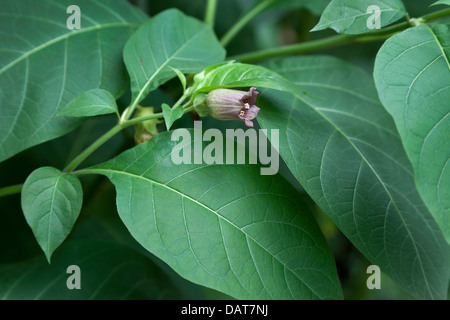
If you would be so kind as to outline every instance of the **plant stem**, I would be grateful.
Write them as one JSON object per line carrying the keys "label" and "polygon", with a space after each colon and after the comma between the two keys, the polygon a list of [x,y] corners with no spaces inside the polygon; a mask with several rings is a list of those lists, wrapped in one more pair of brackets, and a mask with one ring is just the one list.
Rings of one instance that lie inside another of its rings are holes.
{"label": "plant stem", "polygon": [[71,172],[82,162],[90,155],[102,145],[110,139],[116,134],[127,127],[137,123],[152,119],[164,117],[162,113],[157,113],[128,120],[118,124],[111,129],[99,138],[81,153],[69,163],[69,165],[63,170],[66,172]]}
{"label": "plant stem", "polygon": [[421,20],[422,18],[424,22],[429,22],[427,21],[435,20],[442,17],[449,16],[450,16],[450,9],[445,9],[443,10],[437,11],[421,17]]}
{"label": "plant stem", "polygon": [[[307,53],[308,52],[318,50],[331,48],[352,43],[368,42],[373,41],[378,41],[386,39],[396,33],[404,30],[413,25],[408,21],[406,22],[402,22],[381,30],[368,33],[364,35],[347,35],[343,34],[339,35],[335,35],[327,38],[300,43],[292,45],[266,49],[230,57],[228,59],[247,63],[250,62],[254,62],[270,58],[281,56]],[[450,9],[445,9],[424,16],[418,19],[423,19],[424,22],[433,20],[450,15]]]}
{"label": "plant stem", "polygon": [[265,0],[253,8],[248,12],[239,20],[235,23],[232,27],[222,38],[220,42],[224,47],[228,45],[230,41],[234,38],[245,25],[255,17],[258,15],[268,7],[275,0]]}
{"label": "plant stem", "polygon": [[24,184],[19,184],[17,185],[16,185],[0,188],[0,197],[2,197],[19,193],[21,192],[23,185]]}
{"label": "plant stem", "polygon": [[192,106],[185,108],[185,111],[184,112],[186,113],[191,111],[194,110],[194,106]]}
{"label": "plant stem", "polygon": [[[99,138],[81,153],[69,163],[69,164],[64,170],[64,172],[71,172],[75,169],[90,155],[102,145],[110,139],[116,134],[127,127],[141,122],[153,119],[163,118],[163,113],[157,113],[149,115],[131,119],[118,124],[111,129]],[[177,102],[173,107],[180,105],[185,99],[187,95],[183,95]],[[185,113],[191,111],[191,108],[186,108],[192,103],[189,102],[182,106],[185,110]]]}
{"label": "plant stem", "polygon": [[235,60],[246,63],[258,61],[274,57],[297,54],[299,54],[321,49],[330,48],[341,45],[347,44],[355,41],[355,37],[348,35],[337,35],[330,37],[306,42],[297,44],[279,47],[261,50],[244,54],[229,57],[230,60]]}
{"label": "plant stem", "polygon": [[140,101],[143,94],[145,88],[149,82],[147,82],[143,89],[139,92],[139,94],[130,106],[127,108],[125,110],[121,116],[119,120],[119,123],[122,123],[128,120],[132,115],[137,106],[139,101]]}
{"label": "plant stem", "polygon": [[133,118],[122,123],[122,129],[134,124],[142,122],[148,120],[160,118],[163,118],[163,113],[155,113],[157,114],[153,114],[140,117],[136,118]]}
{"label": "plant stem", "polygon": [[172,107],[172,109],[173,109],[179,106],[179,104],[180,106],[182,102],[186,100],[185,99],[191,94],[189,93],[184,93]]}
{"label": "plant stem", "polygon": [[391,27],[378,31],[372,32],[366,35],[350,35],[342,34],[316,40],[281,47],[266,49],[249,53],[231,57],[228,59],[233,60],[237,60],[243,62],[253,62],[275,57],[289,55],[306,53],[312,51],[331,48],[352,43],[362,42],[377,41],[388,38],[395,33],[408,28],[410,22],[403,22]]}
{"label": "plant stem", "polygon": [[[130,112],[128,112],[133,106],[136,107],[137,103],[136,101],[139,101],[139,95],[133,104],[128,110],[124,112],[125,116],[121,119],[119,123],[99,138],[81,153],[69,163],[69,165],[63,170],[66,172],[71,172],[83,161],[91,154],[107,141],[111,138],[117,133],[129,126],[148,120],[160,118],[163,118],[163,113],[158,113],[135,118],[128,120],[126,115]],[[185,93],[179,99],[172,108],[174,108],[178,106],[187,98],[189,94]]]}
{"label": "plant stem", "polygon": [[[388,28],[370,33],[366,35],[336,35],[331,37],[288,46],[258,51],[229,58],[245,62],[251,62],[284,55],[299,54],[315,50],[329,48],[350,43],[361,42],[376,41],[388,38],[397,32],[404,30],[412,25],[408,22],[403,22]],[[128,120],[132,114],[145,90],[141,90],[138,96],[130,107],[125,111],[119,124],[115,126],[98,139],[75,158],[74,158],[64,170],[66,172],[71,172],[91,154],[107,141],[120,131],[129,126],[147,120],[164,117],[162,113],[145,116]],[[265,0],[251,10],[233,26],[227,34],[223,37],[221,42],[224,46],[253,18],[268,7],[275,0]],[[424,16],[420,18],[424,22],[433,20],[450,15],[450,9],[445,9]],[[20,191],[22,185],[0,188],[0,196],[16,193]],[[210,0],[208,4],[207,15],[209,20],[213,14],[208,12],[214,12],[217,4],[217,0]],[[186,99],[187,95],[185,93],[177,102],[173,107],[177,107]],[[192,107],[188,108],[191,102],[189,102],[183,106],[186,112],[192,111]]]}
{"label": "plant stem", "polygon": [[[117,125],[110,130],[102,136],[97,140],[82,153],[78,156],[66,167],[65,172],[70,172],[78,176],[84,174],[88,174],[87,169],[82,169],[75,172],[74,171],[79,164],[104,143],[111,138],[118,132],[127,127],[143,121],[149,120],[157,118],[163,118],[163,113],[158,113],[149,115],[131,119]],[[195,107],[191,106],[192,102],[188,102],[181,107],[184,109],[184,113],[187,113],[193,110]],[[184,94],[177,102],[172,108],[173,108],[180,104],[187,97]]]}
{"label": "plant stem", "polygon": [[117,124],[111,129],[99,138],[81,153],[70,162],[64,170],[64,172],[70,172],[72,171],[91,154],[107,141],[124,128],[124,124]]}
{"label": "plant stem", "polygon": [[208,0],[207,5],[205,16],[205,22],[209,24],[214,25],[214,23],[216,12],[217,4],[217,0]]}

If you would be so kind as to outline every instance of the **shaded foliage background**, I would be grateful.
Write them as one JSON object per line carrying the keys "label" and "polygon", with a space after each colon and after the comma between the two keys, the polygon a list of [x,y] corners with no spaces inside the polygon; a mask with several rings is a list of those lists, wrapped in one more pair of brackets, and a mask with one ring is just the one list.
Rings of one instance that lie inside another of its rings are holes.
{"label": "shaded foliage background", "polygon": [[[190,283],[176,274],[161,261],[145,251],[131,236],[119,219],[115,203],[115,192],[111,183],[102,176],[81,177],[84,193],[83,206],[80,216],[66,242],[57,252],[59,259],[71,260],[69,252],[80,250],[77,246],[87,240],[93,240],[111,245],[111,260],[117,252],[125,252],[122,259],[135,260],[142,266],[151,265],[149,278],[157,279],[148,286],[148,291],[143,283],[142,291],[131,298],[163,298],[213,299],[228,298],[225,294]],[[309,9],[301,8],[278,8],[265,12],[252,21],[227,47],[227,55],[231,56],[260,49],[326,37],[335,33],[331,30],[313,33],[308,32],[319,21],[320,4],[315,3],[319,8],[313,6]],[[335,258],[338,272],[346,299],[411,299],[410,295],[383,274],[381,281],[383,290],[368,290],[366,286],[366,268],[370,264],[346,238],[326,215],[316,206],[283,163],[280,171],[309,202]],[[2,186],[22,183],[33,170],[42,166],[65,167],[72,158],[115,124],[114,115],[89,119],[74,131],[62,137],[28,149],[0,164],[0,181]],[[19,265],[27,261],[44,268],[46,262],[38,245],[24,218],[20,204],[20,194],[0,198],[1,217],[0,230],[0,265],[10,265],[16,270],[20,270]],[[355,64],[372,74],[376,54],[383,42],[360,43],[310,53],[332,55]],[[135,5],[151,16],[170,8],[178,8],[186,14],[203,20],[206,0],[169,0],[163,1],[129,0]],[[219,38],[252,6],[252,1],[242,0],[227,0],[218,2],[215,30]],[[83,166],[98,164],[127,149],[134,145],[133,129],[129,128],[114,137],[87,159]],[[173,103],[176,96],[180,94],[179,80],[174,79],[149,95],[141,104],[158,106],[162,103]],[[424,1],[407,1],[405,5],[411,16],[421,15],[437,10]],[[202,128],[245,128],[240,122],[223,122],[210,118],[204,118]],[[191,127],[195,116],[188,116],[175,123],[174,127]],[[118,102],[120,111],[127,106],[131,93],[127,92]],[[60,267],[52,265],[53,270],[43,280],[52,281],[52,272],[65,272],[61,263]],[[90,298],[73,294],[75,298]],[[108,298],[108,295],[99,295],[98,297]],[[325,6],[328,1],[321,1]],[[101,267],[97,272],[104,272]],[[0,273],[6,269],[0,268]],[[87,268],[95,269],[92,265]],[[159,129],[164,130],[162,124]]]}

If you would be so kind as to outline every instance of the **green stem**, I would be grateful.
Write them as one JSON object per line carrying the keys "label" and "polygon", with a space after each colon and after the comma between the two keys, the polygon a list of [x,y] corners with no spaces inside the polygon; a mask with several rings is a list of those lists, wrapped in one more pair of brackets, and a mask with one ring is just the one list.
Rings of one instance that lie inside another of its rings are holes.
{"label": "green stem", "polygon": [[194,106],[192,106],[185,108],[185,111],[184,112],[186,113],[191,111],[194,110]]}
{"label": "green stem", "polygon": [[71,172],[82,162],[90,155],[102,145],[110,139],[116,134],[127,127],[137,123],[152,119],[164,117],[162,113],[159,113],[140,117],[131,119],[118,124],[111,129],[99,138],[81,153],[69,163],[69,165],[63,170],[66,172]]}
{"label": "green stem", "polygon": [[209,24],[214,25],[214,23],[216,12],[217,4],[217,0],[208,0],[205,17],[205,22]]}
{"label": "green stem", "polygon": [[136,98],[133,102],[123,113],[120,118],[119,123],[122,123],[128,120],[132,115],[137,106],[139,101],[140,101],[146,87],[149,82],[148,81],[142,90],[141,90]]}
{"label": "green stem", "polygon": [[231,40],[238,34],[241,29],[255,17],[258,15],[268,7],[274,0],[265,0],[253,8],[248,12],[235,24],[232,27],[222,38],[220,42],[224,47],[228,45]]}
{"label": "green stem", "polygon": [[182,104],[190,94],[191,93],[184,93],[172,107],[172,109],[177,107]]}
{"label": "green stem", "polygon": [[450,9],[445,9],[443,10],[437,11],[421,17],[421,20],[422,18],[423,22],[427,22],[433,20],[439,19],[439,18],[447,16],[450,16]]}
{"label": "green stem", "polygon": [[388,38],[395,33],[408,28],[410,22],[403,22],[391,27],[378,31],[372,32],[364,36],[358,35],[348,35],[342,34],[320,39],[297,44],[267,49],[230,57],[229,60],[237,60],[243,62],[253,62],[275,57],[289,55],[300,54],[323,49],[327,49],[352,43],[373,41],[377,41]]}
{"label": "green stem", "polygon": [[234,56],[227,58],[230,60],[235,60],[246,63],[259,61],[274,57],[282,56],[305,53],[311,51],[334,47],[354,42],[354,37],[349,35],[337,35],[331,37],[297,44],[261,50],[244,54]]}
{"label": "green stem", "polygon": [[140,91],[138,95],[134,100],[132,104],[124,111],[119,120],[119,124],[123,124],[124,123],[131,117],[139,102],[144,98],[143,95],[153,78],[153,75],[151,78],[147,80],[146,84],[144,86]]}
{"label": "green stem", "polygon": [[[116,134],[127,127],[141,122],[153,119],[163,118],[163,113],[157,113],[127,120],[120,123],[115,126],[99,138],[81,153],[69,163],[69,165],[63,170],[66,172],[71,172],[75,169],[90,155],[102,145],[110,139]],[[187,95],[183,95],[177,102],[173,107],[180,105],[185,99]],[[182,106],[185,108],[185,113],[190,111],[193,109],[187,108],[192,102],[189,102]]]}
{"label": "green stem", "polygon": [[163,113],[155,113],[157,114],[153,114],[140,117],[136,118],[133,118],[122,123],[122,127],[124,128],[141,122],[153,119],[162,118],[163,118]]}
{"label": "green stem", "polygon": [[[282,56],[306,53],[312,51],[331,48],[348,44],[376,41],[387,39],[396,33],[404,30],[412,26],[409,20],[406,22],[402,22],[381,30],[368,33],[364,35],[335,35],[327,38],[290,45],[262,50],[234,56],[227,58],[230,60],[235,60],[246,63],[258,61],[275,57]],[[418,19],[425,22],[433,20],[450,15],[450,9],[445,9],[424,16]]]}
{"label": "green stem", "polygon": [[124,128],[124,124],[118,124],[115,126],[99,138],[76,157],[70,162],[64,170],[66,172],[70,172],[72,171],[91,154],[107,141]]}
{"label": "green stem", "polygon": [[0,188],[0,197],[2,197],[19,193],[21,192],[23,185],[24,184],[18,184],[20,185],[16,185]]}
{"label": "green stem", "polygon": [[94,124],[94,121],[86,121],[81,128],[80,132],[77,134],[75,139],[71,146],[70,152],[68,154],[66,159],[66,163],[68,162],[76,156],[82,151],[86,141],[89,137],[91,133],[92,128]]}
{"label": "green stem", "polygon": [[[256,61],[278,56],[304,53],[314,50],[329,48],[345,44],[359,42],[376,41],[387,38],[400,31],[406,29],[411,26],[409,22],[403,22],[382,30],[376,31],[363,36],[359,35],[338,35],[327,38],[278,48],[268,49],[229,58],[245,62]],[[130,107],[125,111],[119,124],[115,126],[98,139],[75,158],[71,161],[64,171],[71,172],[83,161],[103,144],[124,128],[140,122],[156,118],[162,118],[164,114],[160,113],[141,117],[129,120],[140,99],[144,91],[142,89],[138,96]],[[221,42],[224,46],[241,30],[244,25],[270,5],[273,0],[267,0],[262,2],[251,10],[241,19],[232,28],[224,37]],[[422,21],[426,22],[450,15],[450,9],[445,9],[421,17]],[[13,186],[0,189],[0,196],[20,192],[21,186]],[[188,96],[184,94],[173,107],[180,105]],[[189,102],[182,107],[188,112],[194,108],[188,106],[193,102]]]}

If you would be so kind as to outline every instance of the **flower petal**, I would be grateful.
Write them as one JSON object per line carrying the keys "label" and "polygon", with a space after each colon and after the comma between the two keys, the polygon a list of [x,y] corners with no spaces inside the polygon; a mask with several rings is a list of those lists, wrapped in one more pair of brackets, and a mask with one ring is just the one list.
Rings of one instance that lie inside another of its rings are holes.
{"label": "flower petal", "polygon": [[254,86],[249,89],[249,92],[242,97],[241,100],[243,104],[247,103],[250,105],[254,105],[256,102],[257,97],[259,93]]}

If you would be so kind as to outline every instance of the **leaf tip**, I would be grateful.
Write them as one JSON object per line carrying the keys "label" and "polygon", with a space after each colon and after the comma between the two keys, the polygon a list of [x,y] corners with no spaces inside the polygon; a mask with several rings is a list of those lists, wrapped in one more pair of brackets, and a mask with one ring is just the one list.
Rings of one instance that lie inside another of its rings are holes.
{"label": "leaf tip", "polygon": [[51,249],[46,249],[48,250],[43,250],[47,261],[50,266],[51,263],[51,258],[53,253],[54,252],[49,250]]}

